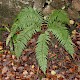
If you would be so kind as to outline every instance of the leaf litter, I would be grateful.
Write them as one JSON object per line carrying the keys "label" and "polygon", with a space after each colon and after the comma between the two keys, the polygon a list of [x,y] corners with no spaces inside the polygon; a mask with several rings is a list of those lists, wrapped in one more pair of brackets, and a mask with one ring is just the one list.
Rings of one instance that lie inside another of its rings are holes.
{"label": "leaf litter", "polygon": [[75,52],[73,56],[73,58],[63,49],[65,48],[60,47],[58,43],[57,42],[56,40],[56,44],[55,42],[54,47],[50,45],[49,46],[50,50],[49,48],[48,61],[48,67],[46,73],[47,74],[42,74],[44,73],[40,70],[35,57],[35,48],[37,39],[40,33],[36,33],[29,42],[27,46],[27,49],[24,50],[21,57],[20,58],[16,58],[16,56],[12,54],[11,53],[7,48],[5,45],[4,47],[5,43],[6,42],[0,42],[1,49],[0,51],[3,50],[3,54],[0,54],[0,76],[1,80],[41,80],[39,79],[44,80],[80,80],[80,33],[76,30],[78,29],[76,29],[72,31],[72,40],[75,46]]}

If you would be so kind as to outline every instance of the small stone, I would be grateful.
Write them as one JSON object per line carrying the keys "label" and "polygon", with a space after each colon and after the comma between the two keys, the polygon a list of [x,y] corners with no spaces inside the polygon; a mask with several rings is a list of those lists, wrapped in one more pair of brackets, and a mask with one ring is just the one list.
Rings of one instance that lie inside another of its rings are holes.
{"label": "small stone", "polygon": [[63,6],[62,9],[65,9],[67,7]]}
{"label": "small stone", "polygon": [[56,71],[52,70],[51,73],[53,75],[57,74],[56,73]]}
{"label": "small stone", "polygon": [[35,66],[33,65],[31,66],[32,70]]}
{"label": "small stone", "polygon": [[72,25],[75,23],[73,22],[75,21],[71,20],[68,22]]}

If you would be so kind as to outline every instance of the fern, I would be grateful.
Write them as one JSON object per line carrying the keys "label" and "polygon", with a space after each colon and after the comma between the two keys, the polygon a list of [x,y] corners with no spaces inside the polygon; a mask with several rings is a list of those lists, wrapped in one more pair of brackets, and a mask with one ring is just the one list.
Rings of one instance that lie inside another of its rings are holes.
{"label": "fern", "polygon": [[[63,24],[68,24],[69,23],[69,19],[66,12],[64,10],[55,10],[49,15],[49,18],[48,21],[50,22],[50,24],[52,24],[52,22],[57,22],[58,23],[59,22],[63,23]],[[49,20],[50,20],[50,21]]]}
{"label": "fern", "polygon": [[49,33],[48,35],[46,31],[45,33],[40,35],[37,42],[36,51],[36,57],[38,61],[38,63],[40,66],[43,72],[45,73],[47,66],[47,60],[48,50],[48,46],[47,46],[49,39]]}
{"label": "fern", "polygon": [[6,41],[6,45],[8,45],[8,44],[11,39],[11,37],[13,37],[16,33],[16,32],[20,31],[24,31],[24,29],[26,29],[28,27],[37,27],[35,26],[40,27],[43,21],[42,15],[41,17],[40,14],[41,16],[40,12],[37,11],[32,9],[31,7],[27,7],[27,8],[22,9],[22,11],[20,12],[15,20],[14,24],[12,25],[11,32],[8,37]]}
{"label": "fern", "polygon": [[[22,30],[21,33],[17,35],[16,40],[14,43],[15,49],[15,53],[17,57],[19,57],[24,49],[27,43],[31,38],[33,34],[37,31],[38,31],[40,30],[36,29],[36,27],[30,27],[26,28],[23,32]],[[35,30],[36,30],[36,31],[35,32]]]}
{"label": "fern", "polygon": [[[65,24],[68,24],[69,20],[69,19],[66,13],[64,12],[66,11],[60,10],[56,10],[52,12],[49,16],[47,21],[48,29],[39,35],[38,40],[36,46],[35,53],[36,51],[36,58],[41,69],[45,74],[47,67],[47,63],[48,47],[48,41],[50,41],[50,39],[49,32],[51,31],[59,41],[61,45],[63,45],[64,48],[72,55],[74,53],[73,44],[70,38],[69,33],[66,27],[65,28]],[[13,40],[14,46],[15,55],[18,57],[19,57],[24,49],[25,49],[26,45],[31,38],[34,33],[41,31],[41,26],[43,22],[43,18],[41,14],[38,11],[34,10],[30,7],[22,9],[22,11],[20,12],[15,20],[14,24],[12,26],[11,31],[6,41],[6,43],[7,45],[10,41],[11,46],[13,44],[11,43]],[[18,32],[19,32],[19,34],[15,34]]]}
{"label": "fern", "polygon": [[[43,19],[41,15],[40,17],[40,13],[37,12],[39,11],[34,11],[33,9],[29,7],[30,8],[26,8],[21,11],[17,17],[13,25],[12,24],[11,32],[6,41],[6,46],[8,44],[12,37],[13,39],[15,48],[15,53],[17,57],[18,55],[18,58],[21,54],[21,53],[25,47],[25,45],[30,39],[35,32],[35,31],[39,31],[41,29],[40,25],[41,26]],[[17,31],[22,31],[19,33],[21,34],[15,35]],[[13,38],[15,37],[16,35],[16,39]]]}
{"label": "fern", "polygon": [[[48,27],[51,32],[52,30],[53,35],[55,35],[55,36],[63,46],[63,48],[64,46],[66,50],[72,55],[74,52],[73,45],[71,44],[73,44],[69,35],[69,33],[66,27],[65,28],[65,23],[66,25],[69,21],[69,20],[66,13],[65,12],[61,10],[61,11],[56,10],[49,16],[48,23]],[[53,18],[56,17],[55,19]],[[62,15],[63,15],[63,16],[62,17]]]}

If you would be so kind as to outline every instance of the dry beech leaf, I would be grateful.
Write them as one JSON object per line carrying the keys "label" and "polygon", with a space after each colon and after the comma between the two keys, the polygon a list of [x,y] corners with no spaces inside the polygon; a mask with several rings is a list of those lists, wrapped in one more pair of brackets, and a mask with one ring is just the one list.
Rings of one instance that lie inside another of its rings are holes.
{"label": "dry beech leaf", "polygon": [[18,80],[22,80],[20,79],[15,79]]}
{"label": "dry beech leaf", "polygon": [[2,44],[4,43],[0,42],[0,46],[2,46]]}
{"label": "dry beech leaf", "polygon": [[50,79],[49,80],[52,78],[52,80],[56,80],[58,78],[56,77],[58,76],[54,75],[48,73],[47,72],[46,77]]}
{"label": "dry beech leaf", "polygon": [[80,45],[80,41],[75,42],[79,45]]}
{"label": "dry beech leaf", "polygon": [[5,76],[5,80],[9,80],[9,79],[8,75],[6,78]]}
{"label": "dry beech leaf", "polygon": [[58,48],[58,46],[56,45],[53,47]]}
{"label": "dry beech leaf", "polygon": [[29,60],[28,59],[27,56],[22,56],[22,60],[25,61]]}
{"label": "dry beech leaf", "polygon": [[72,73],[75,71],[74,68],[70,68],[69,71]]}
{"label": "dry beech leaf", "polygon": [[27,75],[29,73],[25,70],[24,69],[23,75]]}
{"label": "dry beech leaf", "polygon": [[73,73],[77,71],[78,70],[78,66],[74,66],[74,67],[69,69],[70,72]]}
{"label": "dry beech leaf", "polygon": [[4,49],[2,48],[4,47],[0,46],[0,50]]}
{"label": "dry beech leaf", "polygon": [[15,55],[12,55],[12,59],[15,59]]}
{"label": "dry beech leaf", "polygon": [[57,78],[61,78],[62,77],[63,79],[63,75],[61,74],[57,74]]}
{"label": "dry beech leaf", "polygon": [[17,67],[15,66],[13,66],[13,70],[16,71],[17,69]]}
{"label": "dry beech leaf", "polygon": [[47,78],[43,78],[40,80],[50,80]]}
{"label": "dry beech leaf", "polygon": [[33,75],[35,73],[31,72],[30,71],[30,75]]}
{"label": "dry beech leaf", "polygon": [[2,74],[6,73],[8,71],[8,67],[4,66],[6,67],[3,67],[2,72]]}
{"label": "dry beech leaf", "polygon": [[57,67],[59,66],[54,65],[52,65],[52,67],[54,70],[59,68]]}

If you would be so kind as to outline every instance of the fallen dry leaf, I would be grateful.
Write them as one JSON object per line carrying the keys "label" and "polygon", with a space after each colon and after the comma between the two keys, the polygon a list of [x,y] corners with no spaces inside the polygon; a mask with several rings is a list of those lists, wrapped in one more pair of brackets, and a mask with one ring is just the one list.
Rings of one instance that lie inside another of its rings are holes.
{"label": "fallen dry leaf", "polygon": [[79,45],[80,45],[80,41],[75,42]]}
{"label": "fallen dry leaf", "polygon": [[0,46],[0,50],[4,49],[2,48],[4,47]]}
{"label": "fallen dry leaf", "polygon": [[50,80],[47,78],[43,78],[40,80]]}
{"label": "fallen dry leaf", "polygon": [[22,56],[22,60],[25,61],[29,60],[28,59],[27,56]]}
{"label": "fallen dry leaf", "polygon": [[61,74],[57,74],[57,78],[63,78],[63,75]]}
{"label": "fallen dry leaf", "polygon": [[0,46],[4,45],[2,44],[4,43],[0,42]]}
{"label": "fallen dry leaf", "polygon": [[6,67],[3,67],[2,72],[2,74],[6,73],[8,71],[8,67],[4,66]]}
{"label": "fallen dry leaf", "polygon": [[13,70],[16,71],[17,69],[17,67],[15,66],[13,66]]}
{"label": "fallen dry leaf", "polygon": [[23,75],[27,75],[29,73],[25,70],[24,69]]}

